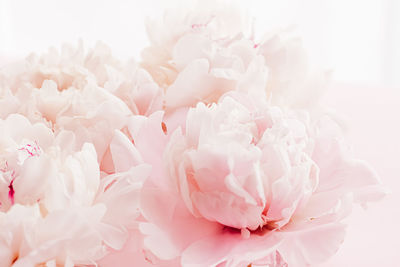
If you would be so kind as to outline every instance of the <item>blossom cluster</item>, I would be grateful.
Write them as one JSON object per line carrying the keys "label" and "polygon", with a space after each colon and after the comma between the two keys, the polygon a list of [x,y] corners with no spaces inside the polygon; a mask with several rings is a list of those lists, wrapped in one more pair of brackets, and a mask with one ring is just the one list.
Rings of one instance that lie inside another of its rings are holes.
{"label": "blossom cluster", "polygon": [[335,254],[343,241],[346,224],[342,221],[350,215],[354,203],[363,205],[380,199],[385,193],[375,172],[363,161],[353,158],[338,124],[318,101],[328,76],[325,72],[311,70],[301,41],[289,28],[266,33],[263,38],[255,39],[251,21],[239,8],[225,1],[200,2],[189,10],[167,12],[161,19],[148,21],[147,28],[151,45],[143,50],[141,62],[117,60],[106,45],[99,43],[87,52],[81,42],[76,46],[64,45],[61,50],[51,49],[41,56],[33,55],[3,67],[0,76],[0,266],[144,266],[231,267],[242,266],[299,267],[317,265]]}

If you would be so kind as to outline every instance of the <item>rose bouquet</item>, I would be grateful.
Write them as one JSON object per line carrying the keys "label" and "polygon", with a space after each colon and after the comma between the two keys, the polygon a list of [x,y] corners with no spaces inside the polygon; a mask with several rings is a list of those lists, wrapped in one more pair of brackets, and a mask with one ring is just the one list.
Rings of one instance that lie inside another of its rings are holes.
{"label": "rose bouquet", "polygon": [[2,67],[0,78],[0,266],[242,266],[299,267],[319,264],[334,254],[343,242],[346,227],[344,220],[351,212],[353,203],[363,204],[378,200],[385,194],[374,171],[363,161],[353,158],[344,140],[339,124],[318,101],[328,77],[325,72],[312,69],[307,62],[301,42],[290,28],[267,33],[260,39],[255,38],[250,20],[236,6],[224,1],[203,1],[186,10],[167,11],[162,19],[147,22],[151,45],[143,50],[142,62],[117,60],[106,45],[100,43],[86,53],[81,42],[77,47],[66,45],[59,51],[53,49],[41,56],[32,55],[25,59]]}

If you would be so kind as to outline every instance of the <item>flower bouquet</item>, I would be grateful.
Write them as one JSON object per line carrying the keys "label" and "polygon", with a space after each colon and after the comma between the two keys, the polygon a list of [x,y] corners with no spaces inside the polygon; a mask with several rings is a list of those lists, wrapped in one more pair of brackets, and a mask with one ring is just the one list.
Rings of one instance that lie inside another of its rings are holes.
{"label": "flower bouquet", "polygon": [[364,205],[368,202],[379,200],[385,193],[375,172],[363,161],[353,158],[344,140],[340,125],[332,114],[318,101],[329,78],[327,72],[310,68],[301,40],[291,28],[272,31],[257,39],[250,20],[240,8],[226,1],[201,1],[188,9],[167,11],[162,18],[146,22],[151,45],[143,50],[141,62],[116,60],[106,45],[100,43],[86,52],[81,41],[77,46],[64,45],[61,50],[51,49],[42,56],[33,55],[2,67],[0,76],[0,266],[151,266],[220,267],[247,266],[292,267],[315,266],[335,254],[343,241],[346,227],[344,219],[349,216],[354,203]]}

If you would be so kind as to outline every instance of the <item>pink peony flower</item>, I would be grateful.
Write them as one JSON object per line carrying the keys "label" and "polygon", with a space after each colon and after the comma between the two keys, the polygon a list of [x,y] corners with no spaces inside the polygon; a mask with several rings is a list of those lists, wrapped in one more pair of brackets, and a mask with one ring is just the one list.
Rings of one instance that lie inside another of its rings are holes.
{"label": "pink peony flower", "polygon": [[271,103],[281,106],[300,107],[307,107],[314,106],[318,101],[329,78],[328,72],[317,69],[307,61],[307,52],[295,30],[291,28],[269,31],[260,39],[256,39],[251,21],[238,6],[228,1],[196,1],[187,8],[167,10],[161,20],[148,20],[147,30],[151,45],[142,51],[142,65],[165,91],[165,107],[168,112],[178,107],[187,106],[194,106],[200,101],[207,103],[215,103],[225,92],[232,91],[250,92],[260,98],[268,98]]}
{"label": "pink peony flower", "polygon": [[251,26],[247,17],[243,15],[239,8],[225,1],[205,1],[194,5],[189,9],[182,13],[172,10],[164,15],[163,19],[159,21],[149,21],[147,27],[149,38],[153,45],[143,50],[143,59],[142,66],[147,69],[160,86],[165,89],[165,107],[167,111],[186,106],[195,106],[198,101],[209,103],[215,102],[226,92],[235,90],[244,91],[250,91],[264,98],[264,90],[266,83],[268,70],[264,63],[263,56],[257,54],[253,41],[244,36],[250,32]]}
{"label": "pink peony flower", "polygon": [[[128,229],[138,227],[135,221],[140,215],[138,208],[141,187],[150,170],[149,166],[141,164],[127,168],[118,168],[118,172],[101,177],[96,152],[92,144],[86,143],[81,147],[74,142],[75,136],[72,132],[62,131],[56,135],[42,123],[31,124],[24,116],[14,114],[0,121],[0,188],[0,261],[3,266],[29,266],[49,262],[71,266],[75,264],[91,264],[105,255],[108,248],[121,249],[127,238]],[[120,157],[113,152],[115,161]],[[129,203],[128,207],[120,204]]]}
{"label": "pink peony flower", "polygon": [[[98,160],[102,162],[104,157],[108,157],[109,146],[115,130],[122,130],[126,125],[127,118],[133,114],[149,115],[155,111],[163,109],[163,92],[146,71],[134,62],[121,62],[113,57],[109,48],[102,43],[98,43],[95,48],[86,53],[81,42],[77,48],[65,44],[60,54],[56,49],[50,49],[48,53],[38,57],[34,54],[18,64],[11,65],[3,68],[0,73],[0,103],[2,107],[0,111],[1,118],[6,118],[9,114],[16,113],[24,115],[32,122],[42,122],[55,131],[69,130],[75,133],[76,141],[80,146],[89,141],[94,144],[98,156]],[[111,172],[106,166],[107,162],[101,163],[101,169],[106,171]]]}
{"label": "pink peony flower", "polygon": [[179,129],[167,135],[162,131],[162,114],[130,122],[129,128],[136,147],[143,156],[143,160],[153,166],[152,173],[144,185],[141,195],[141,210],[147,221],[140,224],[140,229],[145,236],[144,247],[158,259],[169,260],[180,258],[182,266],[245,266],[249,264],[259,264],[275,266],[306,266],[320,263],[335,253],[343,240],[345,225],[340,222],[348,215],[353,201],[363,203],[381,198],[383,194],[377,177],[365,164],[348,156],[334,131],[336,125],[330,120],[321,117],[316,124],[307,118],[307,113],[284,111],[274,106],[241,97],[243,101],[238,101],[229,96],[224,97],[219,103],[207,107],[202,102],[188,112],[185,133]]}
{"label": "pink peony flower", "polygon": [[258,55],[262,55],[264,57],[269,73],[266,89],[269,101],[275,105],[309,109],[319,104],[319,99],[323,94],[330,80],[330,72],[312,64],[308,59],[307,51],[303,45],[303,41],[297,32],[295,27],[287,27],[289,28],[278,29],[274,31],[268,32],[254,45]]}

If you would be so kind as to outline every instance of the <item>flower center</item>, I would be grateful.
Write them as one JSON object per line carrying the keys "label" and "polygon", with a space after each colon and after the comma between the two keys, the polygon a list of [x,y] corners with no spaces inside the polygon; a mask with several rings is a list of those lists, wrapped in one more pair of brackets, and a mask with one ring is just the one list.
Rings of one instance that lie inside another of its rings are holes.
{"label": "flower center", "polygon": [[27,142],[18,149],[17,160],[18,158],[18,164],[21,165],[29,158],[35,157],[39,157],[42,153],[42,150],[36,141],[32,142]]}
{"label": "flower center", "polygon": [[19,147],[19,151],[23,151],[27,153],[28,157],[40,156],[39,155],[41,154],[41,150],[39,146],[36,141],[32,144],[29,144],[29,143],[20,148]]}
{"label": "flower center", "polygon": [[12,206],[15,204],[15,193],[14,182],[17,177],[19,172],[17,167],[20,166],[29,158],[34,157],[39,157],[41,154],[43,152],[35,140],[33,143],[26,143],[21,147],[17,149],[11,158],[4,159],[0,159],[0,172],[6,184],[8,183],[8,198]]}
{"label": "flower center", "polygon": [[8,187],[9,189],[9,191],[8,196],[10,201],[13,206],[14,204],[14,196],[15,192],[13,187],[13,183],[15,179],[16,178],[13,178],[10,183]]}
{"label": "flower center", "polygon": [[8,197],[12,205],[14,204],[14,196],[15,192],[14,190],[13,183],[15,179],[16,175],[15,176],[15,171],[10,169],[8,162],[9,161],[5,161],[0,169],[0,171],[5,179],[6,179],[10,181],[8,187],[9,191],[8,193]]}

